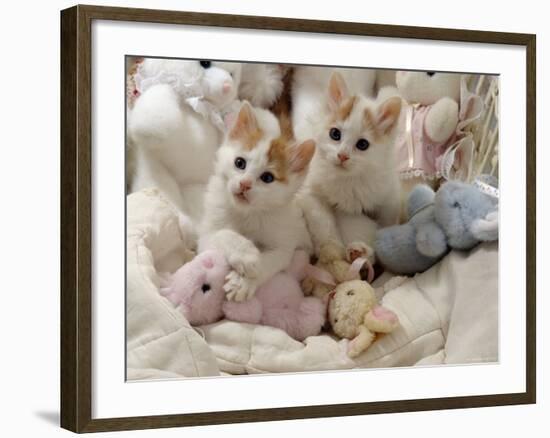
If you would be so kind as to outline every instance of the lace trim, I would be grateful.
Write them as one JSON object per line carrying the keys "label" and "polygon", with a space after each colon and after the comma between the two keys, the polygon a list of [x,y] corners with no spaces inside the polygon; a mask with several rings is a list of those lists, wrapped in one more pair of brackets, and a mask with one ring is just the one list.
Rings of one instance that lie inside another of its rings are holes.
{"label": "lace trim", "polygon": [[418,168],[413,168],[415,169],[411,169],[405,170],[400,172],[400,179],[407,180],[407,179],[420,178],[431,181],[441,178],[442,176],[441,172],[438,171],[434,174],[428,173],[422,169]]}
{"label": "lace trim", "polygon": [[494,176],[482,174],[480,175],[474,180],[473,185],[477,188],[482,192],[487,195],[494,198],[499,199],[498,180]]}
{"label": "lace trim", "polygon": [[184,82],[180,76],[174,73],[161,71],[156,75],[152,77],[143,77],[140,72],[138,68],[133,77],[134,90],[130,92],[133,96],[135,100],[148,89],[152,86],[160,84],[167,84],[171,86],[181,98],[182,102],[209,121],[221,132],[225,132],[225,125],[224,120],[225,116],[237,110],[240,105],[237,100],[222,108],[217,107],[205,99],[202,90],[198,77],[188,82]]}

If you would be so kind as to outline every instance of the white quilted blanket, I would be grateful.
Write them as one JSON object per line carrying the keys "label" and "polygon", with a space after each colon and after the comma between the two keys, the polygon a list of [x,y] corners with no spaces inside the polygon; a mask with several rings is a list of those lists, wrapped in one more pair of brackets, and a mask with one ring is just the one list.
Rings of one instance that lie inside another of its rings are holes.
{"label": "white quilted blanket", "polygon": [[229,374],[306,371],[377,367],[428,365],[454,363],[491,362],[498,361],[498,247],[496,243],[480,245],[469,253],[453,252],[425,273],[418,275],[382,296],[383,304],[399,316],[401,326],[391,334],[382,336],[362,355],[353,361],[345,354],[347,341],[334,338],[326,334],[309,338],[303,343],[295,341],[279,329],[225,321],[193,329],[182,315],[158,293],[159,281],[158,272],[173,271],[191,257],[179,228],[177,215],[155,190],[145,190],[127,196],[127,356],[128,376],[130,380],[205,376]]}

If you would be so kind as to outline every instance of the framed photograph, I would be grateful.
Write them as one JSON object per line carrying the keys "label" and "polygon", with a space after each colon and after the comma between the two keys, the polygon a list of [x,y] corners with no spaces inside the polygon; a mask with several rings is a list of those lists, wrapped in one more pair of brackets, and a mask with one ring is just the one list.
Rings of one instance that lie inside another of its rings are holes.
{"label": "framed photograph", "polygon": [[75,5],[61,12],[61,426],[77,433],[535,403],[536,364],[535,217],[536,35],[479,31]]}

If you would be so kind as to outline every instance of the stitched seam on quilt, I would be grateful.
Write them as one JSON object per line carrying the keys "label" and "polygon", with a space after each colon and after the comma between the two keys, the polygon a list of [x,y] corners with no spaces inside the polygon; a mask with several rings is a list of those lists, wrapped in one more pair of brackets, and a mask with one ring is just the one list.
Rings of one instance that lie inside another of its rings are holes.
{"label": "stitched seam on quilt", "polygon": [[443,323],[441,319],[441,316],[437,308],[433,302],[422,287],[421,287],[416,278],[412,277],[415,283],[417,288],[421,291],[422,295],[426,300],[426,301],[430,303],[434,311],[438,318],[439,322],[439,329],[441,332],[446,344],[447,340],[447,338],[443,330]]}
{"label": "stitched seam on quilt", "polygon": [[406,343],[387,353],[383,354],[383,355],[372,359],[366,362],[361,364],[361,365],[366,364],[372,363],[372,362],[380,360],[397,352],[405,348],[409,345],[413,343],[412,342],[431,334],[437,332],[441,332],[443,338],[445,339],[445,337],[442,332],[441,328],[436,328],[438,329],[431,330],[424,333],[418,336]]}

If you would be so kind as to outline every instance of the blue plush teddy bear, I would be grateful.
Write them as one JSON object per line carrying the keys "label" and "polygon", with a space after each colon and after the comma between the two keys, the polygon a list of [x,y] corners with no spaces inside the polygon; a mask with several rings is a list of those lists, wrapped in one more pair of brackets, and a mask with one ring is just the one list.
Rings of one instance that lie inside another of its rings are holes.
{"label": "blue plush teddy bear", "polygon": [[412,274],[426,270],[446,255],[451,249],[468,250],[474,247],[481,241],[489,241],[498,240],[498,199],[481,191],[477,186],[455,181],[444,183],[436,194],[428,185],[417,185],[410,194],[408,201],[408,211],[409,221],[405,224],[388,227],[379,230],[376,237],[375,248],[377,258],[385,268],[397,274]]}

